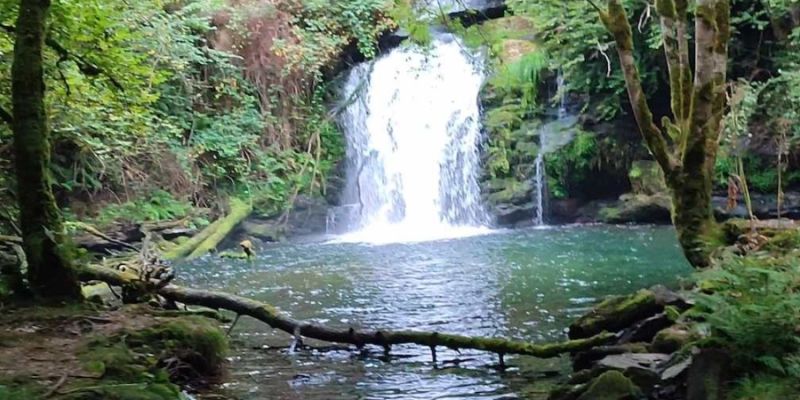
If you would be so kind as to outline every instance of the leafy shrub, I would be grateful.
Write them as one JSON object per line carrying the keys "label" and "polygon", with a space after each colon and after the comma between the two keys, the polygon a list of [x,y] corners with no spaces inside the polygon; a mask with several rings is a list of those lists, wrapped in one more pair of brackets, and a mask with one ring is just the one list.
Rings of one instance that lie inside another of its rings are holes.
{"label": "leafy shrub", "polygon": [[104,208],[96,218],[96,222],[102,226],[114,221],[143,222],[155,222],[182,218],[188,215],[192,210],[191,204],[187,201],[181,201],[176,199],[168,192],[161,190],[157,190],[148,197],[139,198],[135,200],[126,202],[119,204],[112,204]]}
{"label": "leafy shrub", "polygon": [[800,322],[800,266],[795,259],[777,259],[762,255],[743,258],[737,257],[724,260],[719,268],[698,274],[702,287],[712,289],[713,293],[696,295],[696,304],[690,315],[701,320],[701,325],[711,334],[704,344],[710,346],[720,346],[726,349],[733,359],[733,365],[744,372],[756,370],[778,376],[800,378],[800,338],[797,333]]}

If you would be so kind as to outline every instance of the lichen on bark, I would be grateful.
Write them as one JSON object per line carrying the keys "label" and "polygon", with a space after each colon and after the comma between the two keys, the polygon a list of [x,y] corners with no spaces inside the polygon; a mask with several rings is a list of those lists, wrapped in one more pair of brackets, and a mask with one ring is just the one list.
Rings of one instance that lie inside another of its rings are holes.
{"label": "lichen on bark", "polygon": [[606,10],[600,10],[600,19],[614,38],[635,118],[648,148],[662,169],[673,200],[673,219],[680,243],[688,260],[697,268],[709,265],[710,247],[718,233],[711,206],[712,174],[718,148],[718,140],[725,103],[724,89],[727,64],[727,48],[730,37],[730,0],[698,0],[695,15],[695,70],[692,74],[689,59],[687,24],[688,1],[684,0],[657,0],[656,9],[660,16],[670,85],[672,119],[664,118],[661,127],[656,126],[645,96],[633,54],[632,30],[624,8],[619,0],[608,0]]}
{"label": "lichen on bark", "polygon": [[43,49],[46,32],[46,22],[50,0],[22,0],[18,17],[12,69],[12,93],[14,145],[21,227],[24,247],[28,265],[28,280],[35,294],[43,298],[64,299],[81,299],[80,286],[68,255],[64,253],[63,245],[65,238],[62,220],[53,195],[49,176],[50,154],[49,131],[45,109],[45,88],[43,68]]}

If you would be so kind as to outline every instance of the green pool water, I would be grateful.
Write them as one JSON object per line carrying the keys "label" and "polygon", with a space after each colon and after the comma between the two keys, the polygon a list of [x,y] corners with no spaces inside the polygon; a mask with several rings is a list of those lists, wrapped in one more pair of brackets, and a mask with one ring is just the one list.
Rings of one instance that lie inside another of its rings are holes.
{"label": "green pool water", "polygon": [[[179,267],[180,280],[187,285],[228,291],[272,304],[293,317],[341,327],[429,330],[467,335],[496,336],[539,342],[564,339],[566,326],[605,295],[626,293],[656,284],[674,286],[691,272],[678,247],[672,228],[644,226],[624,227],[598,225],[503,231],[466,238],[415,243],[375,245],[313,241],[281,244],[262,248],[256,261],[226,260],[210,257]],[[242,318],[232,333],[231,376],[220,390],[243,399],[469,399],[543,398],[549,377],[565,371],[569,364],[563,359],[538,360],[527,357],[507,357],[508,370],[498,371],[496,356],[474,351],[439,351],[439,364],[433,365],[428,348],[397,346],[386,360],[379,348],[360,353],[351,348],[287,351],[291,338],[257,321]]]}

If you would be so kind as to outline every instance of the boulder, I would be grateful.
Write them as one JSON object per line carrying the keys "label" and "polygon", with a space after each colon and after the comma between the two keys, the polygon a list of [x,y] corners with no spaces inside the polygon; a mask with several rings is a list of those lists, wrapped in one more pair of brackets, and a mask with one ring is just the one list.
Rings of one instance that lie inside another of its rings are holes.
{"label": "boulder", "polygon": [[640,398],[641,392],[637,386],[627,377],[623,374],[617,371],[608,371],[595,378],[589,385],[585,392],[580,395],[576,400],[632,400]]}
{"label": "boulder", "polygon": [[276,221],[257,218],[252,218],[241,223],[235,235],[238,243],[240,238],[254,238],[264,242],[277,242],[283,240],[285,237],[285,227]]}
{"label": "boulder", "polygon": [[638,160],[633,162],[629,173],[629,177],[632,193],[637,194],[651,195],[667,193],[667,188],[664,179],[663,173],[661,169],[655,161]]}
{"label": "boulder", "polygon": [[529,181],[525,181],[521,182],[513,179],[504,179],[505,185],[502,189],[489,194],[488,197],[489,204],[506,204],[521,205],[531,201],[533,190],[533,184]]}
{"label": "boulder", "polygon": [[468,26],[484,21],[503,17],[506,9],[505,0],[419,0],[416,4],[419,6],[435,10],[441,9],[446,11],[451,19],[459,19],[463,25]]}
{"label": "boulder", "polygon": [[668,314],[662,312],[638,322],[624,331],[619,341],[622,343],[637,342],[649,342],[662,330],[671,326],[674,322],[666,315]]}
{"label": "boulder", "polygon": [[[572,356],[572,360],[573,370],[579,371],[591,369],[595,362],[604,358],[609,355],[615,355],[629,353],[649,353],[646,343],[626,343],[606,346],[598,346],[582,352],[577,353]],[[574,383],[585,383],[585,381]]]}
{"label": "boulder", "polygon": [[492,208],[496,223],[500,226],[515,226],[524,221],[531,221],[534,217],[536,210],[536,206],[531,202],[520,205],[506,204],[501,204]]}
{"label": "boulder", "polygon": [[622,195],[617,203],[600,209],[598,219],[603,222],[610,223],[671,223],[671,199],[667,194],[663,193],[650,195],[646,194],[626,194]]}
{"label": "boulder", "polygon": [[730,358],[725,351],[718,349],[697,349],[693,352],[691,365],[688,370],[687,385],[687,400],[721,400],[726,398],[724,390],[730,369]]}
{"label": "boulder", "polygon": [[625,296],[614,296],[605,300],[575,322],[569,328],[569,335],[570,339],[586,338],[604,331],[615,332],[630,326],[640,320],[653,316],[663,310],[663,305],[658,303],[655,293],[651,290],[643,289],[631,295]]}
{"label": "boulder", "polygon": [[500,48],[499,57],[502,62],[507,64],[517,62],[527,55],[537,51],[538,47],[536,43],[525,39],[505,39],[500,44]]}
{"label": "boulder", "polygon": [[676,326],[672,326],[661,330],[654,336],[650,348],[654,351],[658,352],[671,353],[679,350],[695,339],[697,339],[697,335],[682,327]]}
{"label": "boulder", "polygon": [[[778,218],[778,209],[777,198],[775,194],[771,194],[751,193],[751,200],[753,208],[753,212],[756,217],[763,220]],[[711,198],[715,214],[719,219],[740,218],[749,218],[745,202],[740,198],[736,207],[730,210],[727,209],[728,201],[727,196],[715,196]],[[800,219],[800,193],[796,192],[785,192],[781,210],[781,218]]]}
{"label": "boulder", "polygon": [[624,374],[640,387],[648,391],[660,382],[661,377],[660,366],[670,359],[670,355],[658,353],[625,353],[627,354],[610,355],[598,361],[595,368],[605,371],[613,370]]}

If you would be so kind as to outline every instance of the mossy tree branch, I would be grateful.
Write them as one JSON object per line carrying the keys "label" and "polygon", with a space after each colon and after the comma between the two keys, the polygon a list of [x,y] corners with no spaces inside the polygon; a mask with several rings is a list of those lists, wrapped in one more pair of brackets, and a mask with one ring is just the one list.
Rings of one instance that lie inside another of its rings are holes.
{"label": "mossy tree branch", "polygon": [[[283,314],[271,305],[231,294],[187,288],[171,284],[157,290],[158,294],[170,300],[217,309],[223,309],[254,318],[289,334],[328,342],[352,344],[360,348],[366,345],[382,346],[388,352],[393,345],[406,344],[414,344],[428,347],[434,350],[438,346],[454,349],[476,349],[500,354],[517,354],[545,358],[555,357],[561,354],[575,352],[606,344],[616,335],[606,332],[587,338],[547,344],[536,344],[528,342],[486,337],[474,337],[433,332],[407,331],[339,329],[294,319]],[[101,280],[113,285],[123,285],[136,284],[131,278],[115,270],[100,266],[86,266],[81,271],[81,278],[85,280]]]}
{"label": "mossy tree branch", "polygon": [[604,25],[614,38],[628,93],[633,113],[648,148],[664,172],[667,182],[671,181],[678,167],[676,161],[671,153],[669,145],[663,133],[655,123],[652,112],[647,102],[633,52],[633,36],[631,26],[627,18],[627,14],[619,0],[608,0],[607,5],[607,10],[598,12]]}

